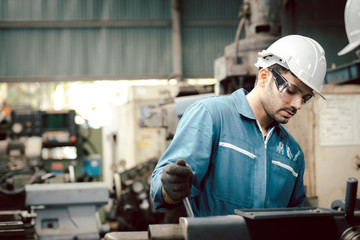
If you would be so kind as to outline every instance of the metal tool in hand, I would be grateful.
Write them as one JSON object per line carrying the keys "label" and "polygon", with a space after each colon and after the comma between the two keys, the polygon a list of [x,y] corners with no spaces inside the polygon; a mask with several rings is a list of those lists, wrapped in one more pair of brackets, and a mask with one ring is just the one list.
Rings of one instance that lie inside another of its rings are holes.
{"label": "metal tool in hand", "polygon": [[194,214],[191,207],[188,197],[186,197],[182,200],[186,210],[187,214],[187,216],[193,218],[194,216]]}
{"label": "metal tool in hand", "polygon": [[[186,197],[182,200],[187,213],[188,218],[189,217],[192,217],[193,219],[194,215],[194,214],[188,198],[189,197]],[[185,166],[186,162],[185,161],[180,164],[180,163],[177,164],[184,166]]]}
{"label": "metal tool in hand", "polygon": [[193,180],[193,173],[190,166],[185,163],[187,162],[183,159],[177,159],[176,163],[172,163],[165,166],[162,174],[161,179],[163,186],[163,188],[169,198],[174,201],[180,201],[182,200],[187,213],[188,217],[194,217],[194,216],[188,197],[187,197],[190,193]]}

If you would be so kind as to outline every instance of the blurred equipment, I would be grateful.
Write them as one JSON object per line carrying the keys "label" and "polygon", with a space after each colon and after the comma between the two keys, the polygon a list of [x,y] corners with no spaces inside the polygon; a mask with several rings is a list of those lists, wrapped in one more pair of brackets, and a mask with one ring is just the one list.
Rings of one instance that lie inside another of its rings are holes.
{"label": "blurred equipment", "polygon": [[96,182],[98,183],[76,183],[54,184],[38,184],[26,185],[26,205],[31,207],[36,215],[35,224],[35,229],[38,239],[67,240],[79,239],[96,240],[100,240],[101,234],[107,231],[107,226],[102,226],[97,212],[98,208],[108,202],[109,196],[109,191],[107,187],[104,183]]}
{"label": "blurred equipment", "polygon": [[185,111],[191,104],[200,99],[206,97],[214,96],[214,86],[212,85],[205,86],[189,85],[185,85],[180,87],[177,95],[173,97],[159,103],[155,104],[145,104],[140,107],[140,112],[139,125],[141,129],[150,128],[156,128],[165,130],[165,136],[167,141],[171,141],[174,136],[178,122]]}
{"label": "blurred equipment", "polygon": [[149,224],[153,224],[163,222],[165,215],[165,211],[163,212],[155,210],[152,205],[152,201],[149,194],[150,188],[151,175],[157,163],[157,159],[151,159],[134,167],[119,174],[115,174],[114,183],[114,204],[113,208],[109,213],[108,219],[111,221],[116,222],[116,231],[143,231],[147,229]]}
{"label": "blurred equipment", "polygon": [[53,177],[53,175],[49,174],[40,167],[41,163],[41,142],[40,137],[30,137],[27,141],[19,140],[12,140],[10,139],[1,141],[2,148],[0,155],[0,199],[1,203],[0,208],[2,210],[21,210],[25,209],[25,198],[24,187],[26,184],[39,183],[43,183],[49,178]]}
{"label": "blurred equipment", "polygon": [[[0,198],[1,204],[0,209],[12,214],[14,220],[10,219],[8,213],[1,224],[0,239],[98,239],[109,230],[101,225],[97,210],[101,206],[107,203],[109,196],[109,191],[104,183],[73,183],[79,181],[92,181],[101,177],[101,160],[94,146],[90,145],[94,153],[93,155],[83,147],[86,143],[90,144],[89,139],[90,133],[86,136],[82,135],[78,126],[75,121],[75,110],[61,111],[12,110],[5,139],[0,142]],[[0,213],[0,219],[4,215]]]}
{"label": "blurred equipment", "polygon": [[25,211],[15,210],[17,211],[0,211],[0,239],[24,240],[31,240],[36,239],[34,225],[34,219],[36,216],[36,214]]}
{"label": "blurred equipment", "polygon": [[11,138],[15,138],[37,136],[41,136],[43,141],[43,146],[46,147],[71,146],[75,145],[78,139],[78,127],[75,123],[75,110],[59,111],[24,111],[12,111],[11,116]]}
{"label": "blurred equipment", "polygon": [[82,159],[82,175],[85,177],[89,178],[93,178],[100,177],[101,175],[101,159],[99,155],[91,155],[89,156],[84,156]]}
{"label": "blurred equipment", "polygon": [[[249,91],[253,88],[256,79],[257,69],[254,65],[258,57],[258,52],[268,47],[281,37],[282,29],[282,24],[281,20],[283,11],[291,12],[295,6],[292,0],[262,0],[258,1],[244,0],[242,7],[239,14],[241,19],[239,23],[234,42],[224,48],[224,56],[215,60],[214,67],[214,76],[217,81],[215,92],[217,94],[228,94],[242,87]],[[245,27],[245,37],[240,40],[241,31]],[[288,27],[288,31],[294,31],[288,25],[283,27]]]}
{"label": "blurred equipment", "polygon": [[[103,128],[103,141],[104,163],[109,165],[104,166],[104,180],[110,184],[113,180],[113,173],[111,170],[113,166],[120,169],[130,169],[153,158],[159,158],[166,148],[166,138],[167,132],[165,128],[151,127],[147,128],[141,127],[139,123],[141,117],[149,117],[150,111],[142,106],[158,106],[171,101],[178,91],[177,85],[162,85],[160,86],[132,86],[128,88],[127,101],[123,104],[113,108],[112,115],[111,124]],[[158,125],[164,121],[158,118],[154,121],[147,119],[153,124]],[[126,164],[120,165],[121,160]],[[105,153],[112,153],[108,155]],[[154,110],[155,107],[150,110]]]}
{"label": "blurred equipment", "polygon": [[333,69],[329,69],[325,77],[325,84],[359,84],[360,82],[360,60],[358,60],[351,63],[343,65]]}
{"label": "blurred equipment", "polygon": [[10,128],[11,122],[11,109],[6,107],[6,102],[2,104],[2,108],[0,111],[0,141],[3,140],[5,140],[7,138],[8,132]]}
{"label": "blurred equipment", "polygon": [[[101,159],[99,155],[91,154],[85,149],[84,145],[89,142],[89,133],[86,137],[80,133],[79,127],[75,122],[75,111],[48,111],[14,110],[8,113],[6,120],[2,125],[8,127],[2,131],[6,136],[0,143],[0,210],[8,212],[28,211],[31,205],[43,204],[48,209],[55,209],[54,205],[59,208],[61,202],[66,205],[65,210],[72,209],[70,214],[73,219],[68,221],[78,226],[83,226],[74,219],[88,216],[80,211],[80,205],[87,206],[85,211],[89,214],[97,205],[106,203],[109,195],[108,190],[99,190],[101,199],[97,202],[96,197],[89,194],[85,198],[83,194],[90,191],[94,194],[98,190],[91,187],[79,186],[77,190],[63,189],[58,185],[48,184],[59,182],[95,181],[101,177]],[[13,223],[9,219],[9,223],[0,223],[4,227],[0,230],[0,234],[13,234],[13,229],[24,228],[29,228],[29,222],[21,222]],[[32,227],[43,228],[42,215],[45,210],[35,214],[40,218],[32,219]],[[71,206],[73,197],[78,197],[79,208]],[[81,203],[83,198],[94,202],[86,204]],[[52,203],[51,198],[55,196],[59,202]],[[97,225],[88,224],[93,230]],[[64,220],[58,220],[54,215],[53,220],[59,222]],[[92,146],[93,150],[96,154],[96,149]],[[83,192],[77,195],[76,191]],[[60,216],[64,219],[69,216]],[[61,222],[59,228],[63,227]],[[71,196],[66,195],[71,192]],[[53,188],[56,193],[52,192]],[[35,190],[30,186],[34,186]]]}
{"label": "blurred equipment", "polygon": [[41,114],[42,138],[44,147],[63,146],[69,146],[74,145],[78,140],[78,127],[75,122],[75,110],[70,110],[68,111],[52,111],[40,112]]}
{"label": "blurred equipment", "polygon": [[[96,148],[89,140],[92,129],[87,127],[88,137],[81,133],[79,125],[75,123],[76,112],[73,110],[49,111],[15,110],[11,112],[11,129],[9,135],[10,139],[23,142],[28,145],[32,137],[41,139],[37,143],[40,147],[41,165],[46,171],[53,172],[58,176],[68,174],[73,175],[70,182],[79,181],[89,181],[98,180],[101,176],[101,160]],[[85,147],[86,143],[92,149],[92,155]],[[30,152],[24,153],[28,157]]]}

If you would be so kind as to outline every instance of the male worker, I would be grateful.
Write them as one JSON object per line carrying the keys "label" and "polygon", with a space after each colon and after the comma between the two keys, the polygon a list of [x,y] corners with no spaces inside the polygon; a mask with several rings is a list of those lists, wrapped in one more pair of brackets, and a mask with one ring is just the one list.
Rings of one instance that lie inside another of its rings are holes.
{"label": "male worker", "polygon": [[348,0],[345,7],[344,17],[345,25],[345,29],[346,31],[349,44],[345,47],[339,52],[338,53],[339,56],[343,55],[357,48],[356,53],[359,59],[360,57],[360,47],[359,49],[360,43],[360,0]]}
{"label": "male worker", "polygon": [[266,50],[260,52],[256,65],[259,69],[254,89],[249,94],[242,88],[229,95],[205,98],[196,102],[189,107],[181,119],[172,142],[159,161],[152,175],[151,194],[156,208],[173,208],[181,205],[183,198],[188,197],[195,216],[202,216],[234,214],[234,209],[263,208],[296,207],[302,206],[305,199],[303,176],[305,167],[303,152],[295,140],[281,124],[287,123],[314,95],[313,91],[320,93],[326,70],[326,61],[323,48],[314,40],[300,35],[291,35],[279,39]]}

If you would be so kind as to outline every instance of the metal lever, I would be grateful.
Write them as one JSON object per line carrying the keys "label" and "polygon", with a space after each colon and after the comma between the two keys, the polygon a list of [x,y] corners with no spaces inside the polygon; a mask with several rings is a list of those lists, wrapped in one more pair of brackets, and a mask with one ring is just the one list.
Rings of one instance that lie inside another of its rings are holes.
{"label": "metal lever", "polygon": [[345,210],[346,216],[348,216],[350,217],[354,215],[354,211],[355,207],[357,190],[358,180],[355,178],[348,178],[347,183],[346,193],[345,200]]}
{"label": "metal lever", "polygon": [[[187,213],[187,216],[193,218],[194,216],[194,214],[191,207],[188,197],[184,197],[186,198],[182,198],[184,199],[182,200]],[[186,161],[184,159],[180,159],[178,160],[177,161],[177,165],[180,166],[186,167]]]}
{"label": "metal lever", "polygon": [[187,216],[193,218],[194,216],[194,214],[191,207],[188,197],[185,197],[183,200],[183,204],[184,204],[187,214]]}
{"label": "metal lever", "polygon": [[332,202],[331,207],[332,209],[337,210],[345,211],[346,216],[351,218],[354,214],[355,207],[357,199],[356,197],[357,191],[358,180],[355,178],[349,178],[347,179],[346,192],[345,201],[343,200],[339,200],[339,199]]}

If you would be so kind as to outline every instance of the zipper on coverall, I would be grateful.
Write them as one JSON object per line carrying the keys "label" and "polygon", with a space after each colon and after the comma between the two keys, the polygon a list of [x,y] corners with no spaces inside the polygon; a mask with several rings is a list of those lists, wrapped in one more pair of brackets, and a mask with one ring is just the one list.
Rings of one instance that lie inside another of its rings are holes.
{"label": "zipper on coverall", "polygon": [[263,136],[264,136],[263,132],[261,128],[261,126],[258,121],[256,121],[260,130],[261,134],[262,134],[262,138],[264,141],[264,149],[265,153],[264,160],[264,170],[265,168],[264,177],[264,185],[265,183],[264,190],[264,207],[265,209],[266,198],[267,180],[267,145],[269,138],[270,138],[273,131],[275,127],[272,127],[268,132],[267,136],[265,136],[265,140]]}

